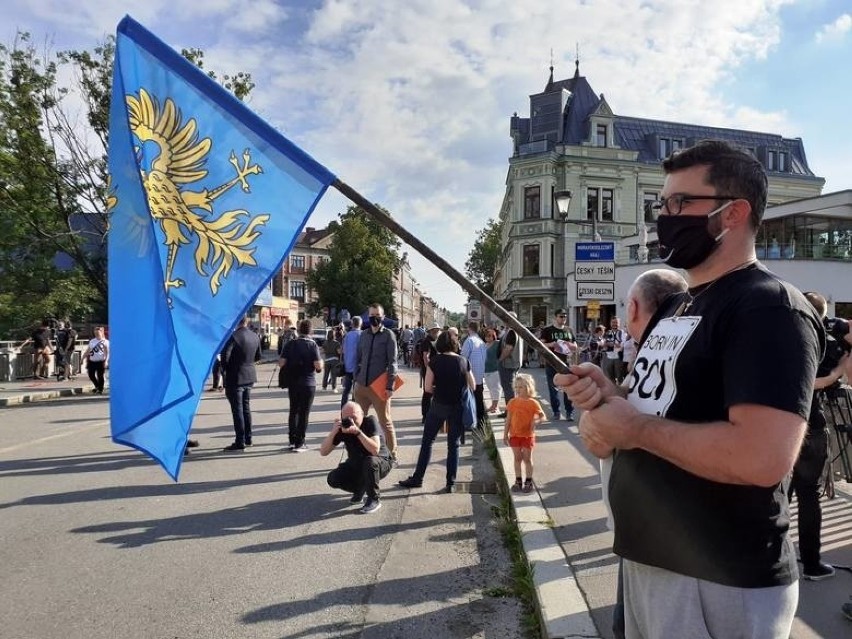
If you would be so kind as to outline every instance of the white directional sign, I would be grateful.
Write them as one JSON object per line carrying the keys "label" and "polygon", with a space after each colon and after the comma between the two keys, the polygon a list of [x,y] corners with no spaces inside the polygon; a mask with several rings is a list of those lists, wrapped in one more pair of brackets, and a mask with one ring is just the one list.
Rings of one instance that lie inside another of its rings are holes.
{"label": "white directional sign", "polygon": [[577,296],[577,300],[581,301],[590,300],[614,301],[614,282],[576,282]]}
{"label": "white directional sign", "polygon": [[590,282],[615,281],[615,262],[575,262],[575,281],[580,282]]}
{"label": "white directional sign", "polygon": [[477,321],[481,320],[481,302],[474,300],[470,300],[467,305],[467,319]]}

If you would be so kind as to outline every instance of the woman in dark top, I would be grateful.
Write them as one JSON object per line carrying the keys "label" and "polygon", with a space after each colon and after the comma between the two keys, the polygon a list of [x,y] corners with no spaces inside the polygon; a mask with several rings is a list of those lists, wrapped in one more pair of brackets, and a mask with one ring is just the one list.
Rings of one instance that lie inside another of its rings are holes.
{"label": "woman in dark top", "polygon": [[310,336],[312,328],[309,320],[301,320],[298,326],[298,338],[286,342],[279,364],[288,371],[290,412],[288,421],[289,449],[294,452],[306,452],[305,438],[310,412],[316,391],[316,381],[315,374],[323,371],[323,362],[317,344]]}
{"label": "woman in dark top", "polygon": [[454,489],[459,457],[459,446],[463,431],[462,416],[462,391],[466,385],[472,393],[475,388],[475,383],[468,360],[459,355],[459,345],[458,336],[453,332],[445,331],[437,338],[436,349],[439,355],[431,357],[426,373],[423,390],[432,394],[432,401],[425,419],[424,430],[417,465],[413,475],[407,479],[400,481],[399,485],[410,488],[422,486],[423,478],[431,456],[433,443],[443,423],[448,422],[448,448],[445,492],[452,493]]}

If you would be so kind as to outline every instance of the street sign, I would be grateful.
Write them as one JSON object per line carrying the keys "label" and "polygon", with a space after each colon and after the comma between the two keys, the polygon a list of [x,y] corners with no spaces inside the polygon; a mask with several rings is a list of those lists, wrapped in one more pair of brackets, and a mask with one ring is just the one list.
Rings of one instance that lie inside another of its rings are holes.
{"label": "street sign", "polygon": [[589,319],[600,320],[600,311],[599,307],[594,308],[594,309],[587,305],[586,317]]}
{"label": "street sign", "polygon": [[575,261],[614,261],[614,242],[578,242],[575,246]]}
{"label": "street sign", "polygon": [[610,261],[608,262],[599,261],[585,262],[577,261],[575,264],[575,281],[579,282],[598,281],[615,281],[615,263]]}
{"label": "street sign", "polygon": [[600,309],[600,301],[588,301],[587,306],[587,310],[590,311],[599,311]]}
{"label": "street sign", "polygon": [[481,321],[481,303],[476,300],[470,300],[467,305],[467,319],[473,321]]}
{"label": "street sign", "polygon": [[595,300],[614,301],[614,282],[576,282],[577,292],[577,300]]}

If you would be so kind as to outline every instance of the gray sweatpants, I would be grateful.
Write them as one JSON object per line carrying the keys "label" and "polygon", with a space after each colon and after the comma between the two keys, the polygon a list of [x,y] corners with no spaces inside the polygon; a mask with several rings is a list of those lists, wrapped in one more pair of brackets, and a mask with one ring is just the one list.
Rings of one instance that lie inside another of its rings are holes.
{"label": "gray sweatpants", "polygon": [[676,637],[686,639],[788,639],[798,602],[798,581],[786,586],[762,588],[736,588],[681,575],[662,569],[624,559],[623,564],[626,639],[671,639]]}

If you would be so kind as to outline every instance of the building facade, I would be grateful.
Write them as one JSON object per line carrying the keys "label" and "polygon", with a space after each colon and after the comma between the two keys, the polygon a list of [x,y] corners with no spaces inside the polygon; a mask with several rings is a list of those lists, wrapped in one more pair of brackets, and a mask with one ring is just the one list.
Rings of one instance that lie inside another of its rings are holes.
{"label": "building facade", "polygon": [[[307,306],[318,299],[317,294],[308,287],[307,276],[310,271],[329,259],[334,233],[327,228],[306,227],[298,237],[280,270],[272,279],[271,291],[258,299],[253,317],[262,327],[274,329],[282,327],[286,318],[294,323],[298,320],[308,318],[319,328],[339,321],[339,313],[342,309],[333,307],[324,310],[323,315],[315,317],[308,316]],[[394,314],[401,327],[405,325],[415,326],[419,322],[425,324],[435,321],[445,322],[447,311],[421,291],[412,273],[407,254],[403,253],[398,270],[393,278]],[[365,309],[347,309],[351,314],[365,312]]]}
{"label": "building facade", "polygon": [[[664,180],[660,162],[674,151],[708,138],[728,140],[749,149],[763,164],[769,177],[769,205],[818,197],[825,181],[814,175],[808,165],[802,140],[785,138],[780,135],[616,115],[603,95],[596,94],[577,66],[573,78],[554,82],[552,69],[544,91],[530,96],[530,117],[511,116],[510,127],[513,148],[506,179],[506,189],[499,215],[504,222],[501,260],[495,276],[495,298],[518,313],[519,319],[530,327],[549,322],[556,307],[586,307],[578,301],[573,280],[576,244],[599,238],[616,244],[615,263],[633,263],[656,259],[654,223],[649,214],[649,204],[658,199]],[[573,194],[567,214],[559,215],[553,193],[567,190]],[[604,317],[617,313],[616,300],[602,299],[594,316]],[[589,319],[584,311],[575,315],[574,326],[584,327]],[[779,247],[785,239],[776,236]],[[812,238],[799,244],[813,244]]]}

